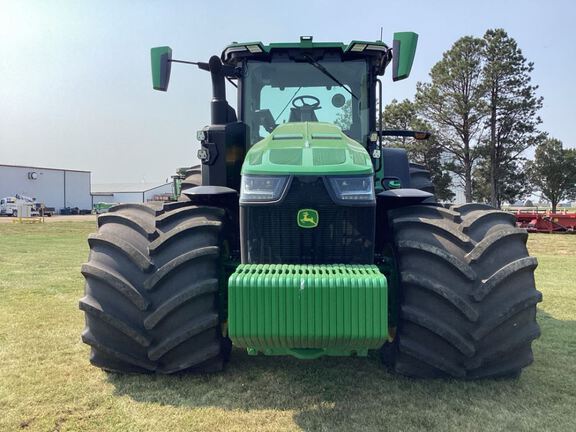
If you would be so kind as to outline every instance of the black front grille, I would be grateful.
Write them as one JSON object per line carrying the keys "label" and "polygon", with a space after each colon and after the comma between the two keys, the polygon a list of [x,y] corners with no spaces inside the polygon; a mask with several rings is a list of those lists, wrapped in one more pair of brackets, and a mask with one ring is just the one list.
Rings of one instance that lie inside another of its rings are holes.
{"label": "black front grille", "polygon": [[[375,207],[343,206],[335,204],[327,191],[322,178],[294,177],[287,195],[280,203],[255,205],[243,204],[241,208],[242,230],[242,261],[246,263],[329,264],[337,263],[350,264],[373,264],[375,213]],[[319,215],[319,222],[316,228],[302,228],[298,226],[297,216],[300,209],[315,209]]]}

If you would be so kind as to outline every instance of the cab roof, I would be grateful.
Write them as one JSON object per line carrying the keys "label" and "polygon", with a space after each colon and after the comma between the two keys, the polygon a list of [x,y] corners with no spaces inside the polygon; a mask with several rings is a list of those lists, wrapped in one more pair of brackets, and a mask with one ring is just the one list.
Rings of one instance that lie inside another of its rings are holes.
{"label": "cab roof", "polygon": [[379,67],[383,73],[384,69],[392,57],[390,48],[383,41],[366,41],[354,40],[347,44],[342,42],[314,42],[312,36],[301,36],[299,42],[287,42],[264,44],[260,41],[252,42],[234,42],[226,47],[222,53],[221,57],[223,62],[228,64],[237,65],[242,59],[249,58],[264,60],[268,59],[274,54],[284,52],[295,54],[300,52],[305,53],[312,53],[316,56],[323,56],[324,53],[331,52],[335,52],[343,56],[345,60],[361,58],[372,58]]}

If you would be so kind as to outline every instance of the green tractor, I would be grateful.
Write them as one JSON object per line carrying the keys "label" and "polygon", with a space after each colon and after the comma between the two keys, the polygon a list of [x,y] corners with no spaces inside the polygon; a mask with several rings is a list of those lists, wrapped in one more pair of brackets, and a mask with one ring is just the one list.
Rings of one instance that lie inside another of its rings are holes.
{"label": "green tractor", "polygon": [[[516,376],[533,361],[531,342],[541,334],[536,321],[536,305],[542,299],[533,282],[537,260],[527,255],[527,231],[516,228],[514,216],[477,203],[447,207],[436,202],[430,177],[424,166],[409,163],[405,150],[382,146],[384,136],[407,136],[426,140],[428,132],[385,130],[379,122],[383,89],[379,78],[390,64],[394,82],[409,77],[416,48],[416,33],[395,33],[392,48],[382,42],[318,43],[305,36],[296,43],[233,43],[207,63],[174,60],[169,46],[151,49],[154,89],[166,91],[172,63],[190,63],[210,73],[212,82],[211,125],[199,131],[201,169],[192,168],[179,200],[160,207],[120,203],[98,218],[98,232],[89,236],[90,257],[81,270],[86,279],[85,297],[79,302],[87,320],[82,340],[91,346],[91,363],[107,371],[173,373],[184,371],[219,372],[229,359],[232,345],[246,349],[249,355],[290,355],[304,360],[325,356],[365,356],[376,351],[385,365],[406,376],[474,378]],[[226,79],[237,88],[237,111],[226,102]]]}

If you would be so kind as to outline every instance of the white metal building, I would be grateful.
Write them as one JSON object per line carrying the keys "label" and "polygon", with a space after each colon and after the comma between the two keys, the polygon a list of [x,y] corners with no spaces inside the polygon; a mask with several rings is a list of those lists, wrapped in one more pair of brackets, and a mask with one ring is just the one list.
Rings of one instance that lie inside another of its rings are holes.
{"label": "white metal building", "polygon": [[156,183],[126,183],[104,184],[96,184],[92,185],[92,189],[93,203],[103,202],[106,203],[143,203],[151,201],[163,201],[172,194],[173,183],[169,182],[160,184]]}
{"label": "white metal building", "polygon": [[460,185],[456,185],[451,188],[452,191],[455,195],[452,202],[454,204],[464,204],[466,203],[465,192],[464,188]]}
{"label": "white metal building", "polygon": [[76,207],[82,210],[92,210],[91,183],[91,172],[87,171],[49,168],[0,164],[0,198],[13,196],[17,194],[35,198],[37,202],[44,203],[46,207],[54,207],[57,212],[62,208],[68,207],[72,208]]}

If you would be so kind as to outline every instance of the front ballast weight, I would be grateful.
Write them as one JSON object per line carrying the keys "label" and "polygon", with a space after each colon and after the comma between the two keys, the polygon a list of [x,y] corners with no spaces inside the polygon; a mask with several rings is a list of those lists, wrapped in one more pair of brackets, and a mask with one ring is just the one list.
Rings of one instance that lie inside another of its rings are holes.
{"label": "front ballast weight", "polygon": [[368,351],[380,348],[388,337],[387,317],[388,307],[387,280],[375,265],[297,265],[275,264],[241,264],[230,278],[228,284],[228,334],[234,345],[246,348],[249,354],[290,355],[302,359],[311,359],[323,356],[368,356]]}

